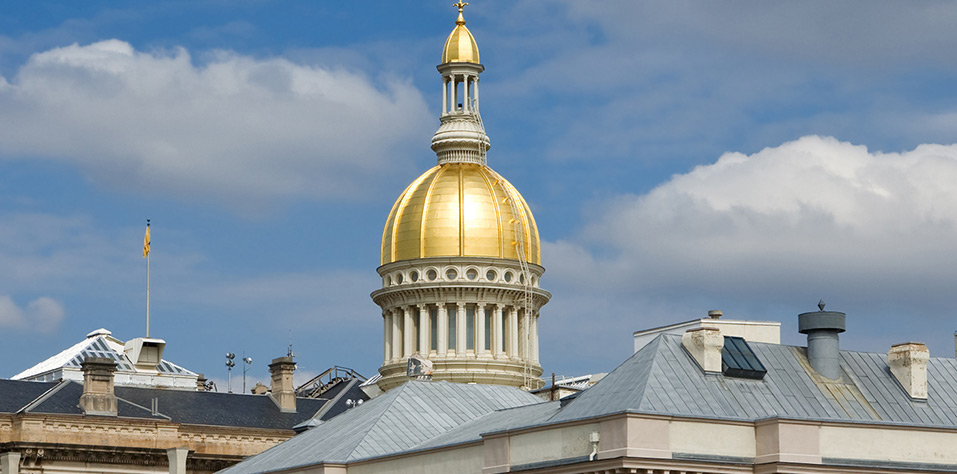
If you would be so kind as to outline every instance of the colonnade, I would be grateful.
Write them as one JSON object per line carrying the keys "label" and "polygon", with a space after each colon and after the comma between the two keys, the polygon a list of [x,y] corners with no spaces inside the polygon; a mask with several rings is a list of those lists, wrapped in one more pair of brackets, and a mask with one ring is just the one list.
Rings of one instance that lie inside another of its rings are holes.
{"label": "colonnade", "polygon": [[[443,92],[442,96],[443,104],[442,115],[455,112],[472,113],[478,113],[478,107],[479,97],[478,88],[479,76],[476,74],[451,74],[443,77]],[[459,105],[460,93],[458,85],[463,84],[462,97],[462,104],[460,109]]]}
{"label": "colonnade", "polygon": [[530,361],[535,362],[539,361],[538,342],[538,314],[535,310],[530,315],[517,306],[500,304],[472,303],[451,303],[447,304],[422,304],[391,308],[383,311],[384,335],[384,364],[395,363],[414,354],[429,358],[480,358],[522,360],[527,348],[527,354]]}

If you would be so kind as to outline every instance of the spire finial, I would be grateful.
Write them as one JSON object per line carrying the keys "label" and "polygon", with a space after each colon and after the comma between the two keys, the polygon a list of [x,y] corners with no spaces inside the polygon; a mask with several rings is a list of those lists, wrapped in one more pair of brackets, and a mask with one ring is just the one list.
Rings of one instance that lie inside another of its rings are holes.
{"label": "spire finial", "polygon": [[824,299],[821,299],[818,304],[819,310],[823,312],[826,304],[823,300]]}
{"label": "spire finial", "polygon": [[458,17],[456,21],[456,25],[465,25],[466,23],[464,19],[463,12],[464,7],[470,4],[466,2],[462,2],[461,0],[451,6],[458,7]]}

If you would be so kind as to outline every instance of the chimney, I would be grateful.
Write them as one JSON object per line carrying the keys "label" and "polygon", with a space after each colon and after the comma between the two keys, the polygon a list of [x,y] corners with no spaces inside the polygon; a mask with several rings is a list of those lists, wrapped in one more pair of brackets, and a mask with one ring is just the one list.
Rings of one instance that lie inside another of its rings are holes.
{"label": "chimney", "polygon": [[291,356],[275,358],[269,366],[269,369],[272,377],[271,384],[271,392],[269,395],[279,407],[281,412],[296,413],[296,398],[293,383],[293,376],[296,366]]}
{"label": "chimney", "polygon": [[825,302],[821,301],[818,305],[820,311],[799,314],[799,320],[798,325],[800,333],[807,334],[807,357],[813,369],[819,374],[829,379],[837,379],[841,376],[839,348],[839,333],[844,332],[846,317],[845,313],[829,311],[824,311]]}
{"label": "chimney", "polygon": [[904,389],[912,398],[926,400],[928,396],[927,371],[927,364],[929,360],[929,351],[926,345],[922,343],[909,342],[892,346],[887,355],[887,362],[893,375]]}
{"label": "chimney", "polygon": [[720,319],[723,315],[723,314],[722,310],[709,310],[708,313],[708,317],[712,319]]}
{"label": "chimney", "polygon": [[117,398],[114,393],[114,378],[113,374],[116,370],[116,362],[111,359],[99,357],[87,357],[81,365],[84,376],[83,389],[79,404],[85,415],[117,416]]}
{"label": "chimney", "polygon": [[197,391],[206,391],[206,386],[207,380],[204,375],[205,374],[199,373],[201,374],[197,374],[197,376],[196,387]]}
{"label": "chimney", "polygon": [[722,351],[724,343],[724,338],[718,328],[702,328],[691,329],[685,332],[682,337],[682,344],[692,357],[696,360],[699,365],[705,372],[718,373],[722,372]]}

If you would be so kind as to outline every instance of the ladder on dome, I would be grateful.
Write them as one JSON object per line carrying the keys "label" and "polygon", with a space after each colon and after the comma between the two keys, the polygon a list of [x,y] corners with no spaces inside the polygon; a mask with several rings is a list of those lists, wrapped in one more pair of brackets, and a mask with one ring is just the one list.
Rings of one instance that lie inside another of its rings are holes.
{"label": "ladder on dome", "polygon": [[[511,243],[515,248],[521,271],[519,279],[522,286],[522,293],[520,302],[526,321],[522,328],[522,338],[524,342],[521,355],[523,366],[523,389],[528,390],[533,389],[530,385],[531,379],[530,349],[532,335],[529,327],[534,317],[531,284],[531,274],[527,259],[525,248],[525,228],[523,220],[524,210],[519,208],[515,194],[511,188],[506,185],[507,181],[500,175],[489,167],[486,160],[486,151],[482,145],[481,153],[483,165],[492,173],[496,180],[494,184],[501,189],[505,200],[509,203],[512,216],[510,222],[513,226],[513,232],[516,240]],[[484,131],[484,126],[480,115],[475,111],[474,115]]]}

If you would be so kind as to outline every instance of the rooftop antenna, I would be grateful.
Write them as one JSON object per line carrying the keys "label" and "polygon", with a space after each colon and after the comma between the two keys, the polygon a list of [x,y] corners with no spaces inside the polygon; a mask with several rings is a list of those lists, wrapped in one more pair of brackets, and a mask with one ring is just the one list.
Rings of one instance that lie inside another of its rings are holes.
{"label": "rooftop antenna", "polygon": [[147,259],[147,276],[146,299],[146,337],[150,338],[150,245],[151,241],[150,232],[150,219],[147,219],[146,229],[144,237],[143,257]]}
{"label": "rooftop antenna", "polygon": [[289,329],[288,334],[288,343],[289,341],[287,352],[287,357],[294,357],[295,355],[292,348],[292,333],[291,329]]}

